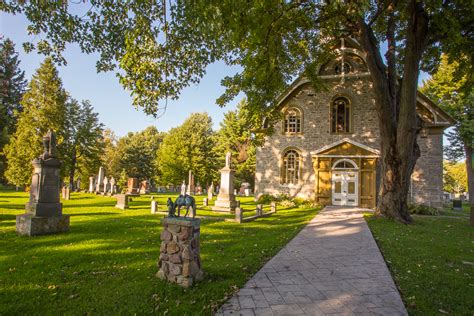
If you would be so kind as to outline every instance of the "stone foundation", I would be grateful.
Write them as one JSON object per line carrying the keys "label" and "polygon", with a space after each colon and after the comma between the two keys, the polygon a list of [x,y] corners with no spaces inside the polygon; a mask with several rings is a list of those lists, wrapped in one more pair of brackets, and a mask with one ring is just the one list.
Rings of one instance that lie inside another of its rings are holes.
{"label": "stone foundation", "polygon": [[35,216],[31,214],[25,214],[21,215],[16,215],[16,230],[19,235],[33,236],[38,235],[52,234],[62,232],[67,232],[69,229],[70,219],[70,215],[65,215],[45,217]]}
{"label": "stone foundation", "polygon": [[200,247],[199,243],[200,229],[200,219],[178,218],[164,218],[163,223],[164,228],[161,234],[161,240],[160,255],[158,263],[159,269],[157,275],[160,279],[175,283],[184,287],[190,287],[197,281],[202,280],[203,274],[200,257]]}

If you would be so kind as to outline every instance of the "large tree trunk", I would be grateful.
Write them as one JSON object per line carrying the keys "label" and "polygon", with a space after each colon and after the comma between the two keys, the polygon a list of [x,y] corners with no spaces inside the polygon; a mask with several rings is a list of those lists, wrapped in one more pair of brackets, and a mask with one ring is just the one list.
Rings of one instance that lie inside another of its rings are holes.
{"label": "large tree trunk", "polygon": [[466,161],[466,165],[468,182],[468,189],[470,208],[470,225],[474,227],[474,172],[472,163],[473,157],[473,149],[471,141],[467,139],[463,141]]}
{"label": "large tree trunk", "polygon": [[387,23],[387,34],[388,50],[386,56],[388,63],[385,67],[373,30],[362,18],[358,23],[360,42],[367,55],[366,60],[373,82],[375,105],[379,120],[381,155],[380,159],[381,171],[381,181],[377,212],[402,223],[410,223],[412,220],[408,211],[407,201],[412,171],[420,154],[419,148],[416,141],[420,128],[416,112],[416,103],[419,66],[422,54],[426,46],[428,30],[428,20],[421,3],[413,0],[407,9],[410,16],[406,31],[405,53],[403,63],[403,78],[399,81],[396,70],[395,38],[393,12],[389,15]]}

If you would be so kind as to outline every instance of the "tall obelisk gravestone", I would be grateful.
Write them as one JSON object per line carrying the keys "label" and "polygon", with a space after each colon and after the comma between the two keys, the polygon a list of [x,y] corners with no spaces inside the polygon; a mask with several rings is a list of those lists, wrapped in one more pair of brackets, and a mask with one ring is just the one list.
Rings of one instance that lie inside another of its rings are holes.
{"label": "tall obelisk gravestone", "polygon": [[220,170],[221,174],[221,179],[219,191],[215,205],[211,210],[217,211],[234,212],[237,205],[234,193],[234,186],[233,182],[234,178],[234,171],[231,167],[231,154],[229,151],[226,155],[226,164],[224,168]]}
{"label": "tall obelisk gravestone", "polygon": [[16,216],[16,230],[18,234],[29,236],[64,232],[69,230],[70,216],[62,214],[62,205],[59,201],[60,193],[60,168],[61,164],[57,157],[55,133],[51,130],[43,137],[44,153],[39,157],[33,160],[32,164],[34,169],[30,191],[30,199],[26,206],[26,214]]}

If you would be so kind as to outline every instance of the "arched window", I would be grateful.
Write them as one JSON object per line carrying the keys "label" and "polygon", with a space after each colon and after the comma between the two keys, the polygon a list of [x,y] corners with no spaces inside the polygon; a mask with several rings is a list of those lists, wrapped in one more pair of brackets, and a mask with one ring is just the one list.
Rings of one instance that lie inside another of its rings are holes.
{"label": "arched window", "polygon": [[357,165],[351,160],[347,159],[343,159],[336,161],[333,166],[333,169],[358,169]]}
{"label": "arched window", "polygon": [[297,151],[292,149],[285,152],[283,156],[282,177],[282,184],[297,184],[299,180],[300,174],[300,155]]}
{"label": "arched window", "polygon": [[291,107],[293,108],[290,108],[285,111],[284,126],[284,132],[287,133],[299,133],[301,132],[302,118],[301,111],[297,108]]}
{"label": "arched window", "polygon": [[350,103],[348,99],[343,97],[337,97],[333,102],[331,108],[332,115],[331,130],[332,133],[349,133],[351,130],[351,110]]}

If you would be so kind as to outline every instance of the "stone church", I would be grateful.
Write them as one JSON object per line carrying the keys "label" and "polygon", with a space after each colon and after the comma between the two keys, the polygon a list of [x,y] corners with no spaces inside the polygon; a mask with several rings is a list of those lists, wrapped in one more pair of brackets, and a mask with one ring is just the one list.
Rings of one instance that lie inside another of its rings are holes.
{"label": "stone church", "polygon": [[[322,205],[341,205],[367,207],[371,208],[375,207],[380,179],[380,169],[378,164],[380,143],[378,122],[370,74],[366,65],[364,55],[358,48],[358,43],[351,39],[342,39],[338,48],[339,57],[321,66],[319,70],[319,76],[325,87],[316,93],[309,81],[303,77],[298,78],[278,99],[278,106],[282,113],[281,122],[277,122],[274,127],[275,131],[271,136],[266,137],[264,145],[257,150],[257,159],[255,182],[255,193],[257,198],[263,194],[277,195],[282,194],[315,200]],[[421,155],[412,174],[409,196],[411,202],[440,207],[442,203],[442,192],[443,130],[453,124],[453,119],[422,94],[418,92],[417,105],[417,112],[423,123],[423,127],[418,139]]]}

